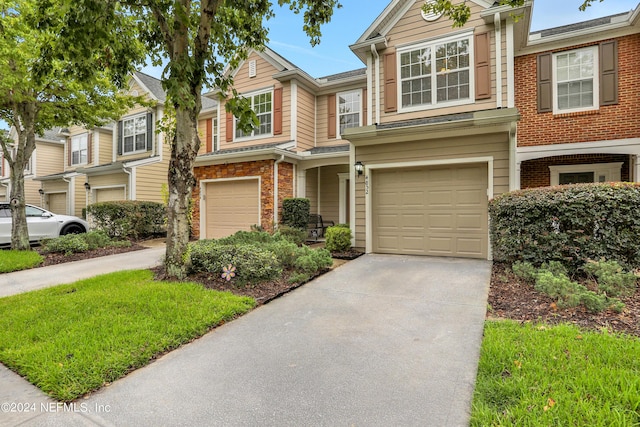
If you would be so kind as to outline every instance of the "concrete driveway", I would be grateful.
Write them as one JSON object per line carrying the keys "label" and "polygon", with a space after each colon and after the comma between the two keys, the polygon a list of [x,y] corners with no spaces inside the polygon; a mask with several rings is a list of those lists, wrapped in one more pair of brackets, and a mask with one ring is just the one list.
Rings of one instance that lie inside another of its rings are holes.
{"label": "concrete driveway", "polygon": [[400,256],[367,255],[344,265],[297,290],[258,309],[167,355],[79,402],[73,411],[58,410],[47,413],[31,414],[24,425],[121,425],[196,426],[391,426],[396,425],[467,426],[478,361],[490,274],[490,263],[486,261]]}

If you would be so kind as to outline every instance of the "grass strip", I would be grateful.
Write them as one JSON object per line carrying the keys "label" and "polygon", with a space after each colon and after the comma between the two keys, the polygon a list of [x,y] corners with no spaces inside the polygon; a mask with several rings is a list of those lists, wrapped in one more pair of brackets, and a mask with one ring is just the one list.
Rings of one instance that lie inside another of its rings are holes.
{"label": "grass strip", "polygon": [[486,321],[471,418],[471,426],[635,426],[640,425],[640,340],[634,337],[609,334],[604,330],[600,332],[585,332],[572,325],[566,324],[551,326],[510,321]]}
{"label": "grass strip", "polygon": [[201,336],[211,328],[250,310],[256,304],[252,298],[234,296],[230,293],[207,290],[197,284],[154,281],[152,273],[146,269],[113,273],[77,282],[0,299],[0,361],[51,396],[62,401],[71,401],[125,375],[132,370],[143,366],[159,355]]}
{"label": "grass strip", "polygon": [[28,269],[35,267],[41,264],[44,258],[38,253],[34,251],[3,250],[0,250],[0,273],[5,273]]}

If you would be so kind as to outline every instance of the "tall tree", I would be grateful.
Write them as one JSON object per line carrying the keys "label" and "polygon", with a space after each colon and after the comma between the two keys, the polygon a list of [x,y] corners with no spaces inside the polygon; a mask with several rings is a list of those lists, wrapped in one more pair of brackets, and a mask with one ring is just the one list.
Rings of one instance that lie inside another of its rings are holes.
{"label": "tall tree", "polygon": [[[432,2],[424,3],[423,10],[428,13],[433,13],[442,14],[453,21],[453,27],[461,27],[467,22],[470,17],[470,8],[465,1],[453,3],[452,0],[435,0]],[[524,5],[526,0],[500,0],[498,4],[507,5],[516,8]],[[593,3],[605,1],[603,0],[583,0],[579,8],[582,12]]]}
{"label": "tall tree", "polygon": [[[30,249],[25,209],[24,182],[24,171],[35,148],[36,136],[53,127],[79,124],[92,127],[120,114],[133,101],[128,97],[121,95],[115,82],[124,82],[123,67],[110,60],[117,51],[108,44],[101,50],[78,59],[68,56],[67,47],[59,42],[58,36],[64,29],[65,11],[57,0],[34,1],[26,0],[0,0],[0,118],[14,128],[17,135],[17,142],[0,137],[0,146],[10,169],[10,200],[12,220],[11,248],[25,250]],[[122,46],[126,51],[136,50],[136,41]],[[112,37],[107,42],[119,46],[120,41]]]}
{"label": "tall tree", "polygon": [[[246,57],[250,49],[262,49],[267,41],[268,30],[264,22],[274,16],[274,5],[267,0],[68,0],[68,6],[82,9],[87,25],[95,25],[92,21],[102,3],[115,4],[114,12],[136,17],[141,39],[145,42],[153,62],[159,65],[164,58],[167,62],[162,78],[163,87],[175,115],[175,127],[171,137],[171,156],[168,174],[168,231],[165,264],[167,277],[184,277],[186,270],[185,260],[189,236],[189,207],[195,180],[193,166],[200,144],[197,127],[197,121],[201,106],[201,94],[205,86],[214,87],[231,96],[226,103],[227,110],[239,118],[240,127],[247,130],[258,123],[247,101],[238,97],[232,86],[233,82],[226,69],[233,69]],[[287,4],[292,11],[303,14],[303,29],[310,38],[312,46],[318,43],[321,35],[320,26],[329,21],[335,8],[340,6],[338,0],[277,0],[280,6]],[[87,39],[82,33],[85,24],[76,26],[74,38],[82,43]],[[119,28],[110,28],[117,33]]]}

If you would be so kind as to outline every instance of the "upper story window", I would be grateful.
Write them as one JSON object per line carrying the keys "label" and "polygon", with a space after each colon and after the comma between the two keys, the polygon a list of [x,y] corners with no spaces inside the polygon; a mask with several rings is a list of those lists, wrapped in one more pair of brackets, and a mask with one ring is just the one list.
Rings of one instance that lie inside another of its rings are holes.
{"label": "upper story window", "polygon": [[79,165],[87,163],[88,156],[88,141],[87,134],[81,134],[83,135],[78,135],[71,138],[71,165]]}
{"label": "upper story window", "polygon": [[361,103],[362,92],[359,90],[355,91],[337,93],[337,109],[338,113],[339,135],[343,134],[345,129],[355,127],[361,126],[361,113],[362,101]]}
{"label": "upper story window", "polygon": [[599,102],[598,97],[599,93],[598,70],[598,50],[597,45],[585,48],[553,54],[553,76],[555,80],[553,86],[553,107],[554,113],[565,113],[592,110],[598,108]]}
{"label": "upper story window", "polygon": [[212,149],[215,150],[215,147],[218,147],[218,119],[215,115],[212,119]]}
{"label": "upper story window", "polygon": [[128,154],[146,150],[147,132],[147,115],[143,114],[129,119],[123,120],[123,154]]}
{"label": "upper story window", "polygon": [[472,49],[471,34],[447,40],[435,41],[398,50],[399,58],[399,101],[403,110],[414,110],[446,105],[455,105],[471,102],[473,73],[471,53]]}
{"label": "upper story window", "polygon": [[236,126],[235,127],[235,139],[241,139],[259,136],[268,136],[272,135],[273,111],[272,90],[264,92],[258,93],[247,96],[251,103],[251,108],[257,116],[259,124],[253,128],[250,133],[245,133]]}

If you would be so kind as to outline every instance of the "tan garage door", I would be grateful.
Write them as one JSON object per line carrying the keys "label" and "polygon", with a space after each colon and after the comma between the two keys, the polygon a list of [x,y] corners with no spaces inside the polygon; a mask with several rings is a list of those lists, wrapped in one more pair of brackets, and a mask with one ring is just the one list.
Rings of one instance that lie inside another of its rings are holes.
{"label": "tan garage door", "polygon": [[51,194],[48,194],[48,210],[54,213],[63,215],[67,215],[67,197],[66,193],[55,193]]}
{"label": "tan garage door", "polygon": [[256,178],[247,180],[236,180],[207,183],[205,189],[206,217],[206,238],[219,238],[228,236],[240,230],[249,230],[252,225],[260,223],[259,208],[260,199],[259,192],[259,182]]}
{"label": "tan garage door", "polygon": [[486,259],[488,248],[487,164],[472,164],[467,165],[409,168],[373,171],[372,179],[373,251],[378,253],[407,254],[478,258]]}
{"label": "tan garage door", "polygon": [[125,199],[124,191],[124,187],[116,187],[118,188],[113,188],[97,189],[95,195],[95,201],[98,202],[117,201]]}

